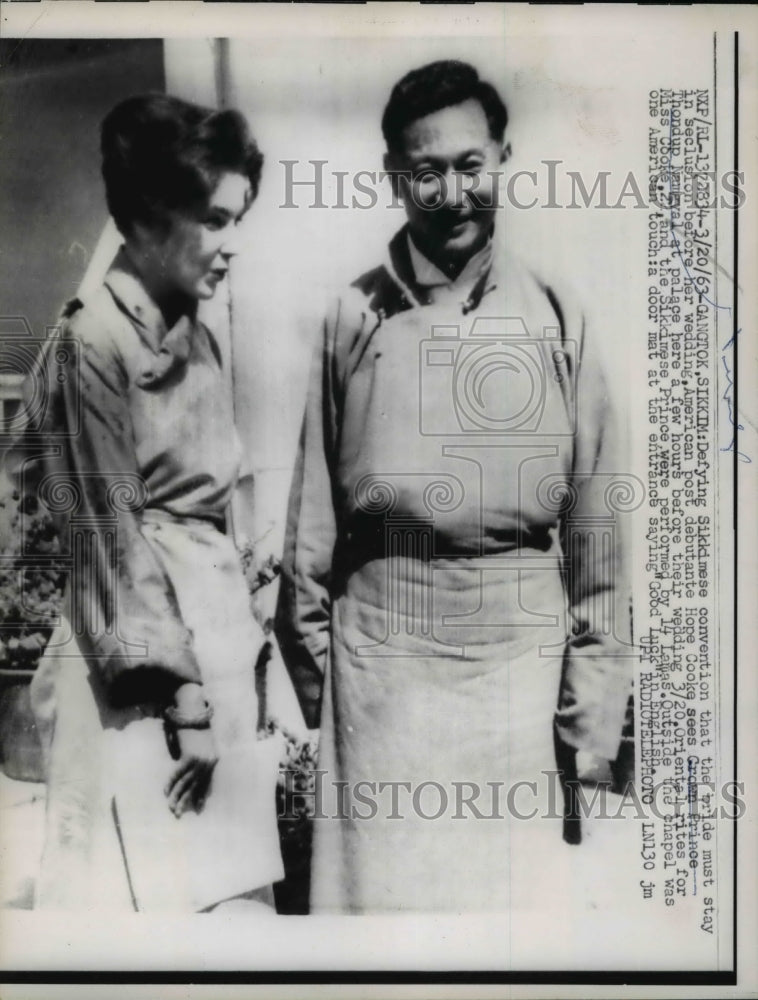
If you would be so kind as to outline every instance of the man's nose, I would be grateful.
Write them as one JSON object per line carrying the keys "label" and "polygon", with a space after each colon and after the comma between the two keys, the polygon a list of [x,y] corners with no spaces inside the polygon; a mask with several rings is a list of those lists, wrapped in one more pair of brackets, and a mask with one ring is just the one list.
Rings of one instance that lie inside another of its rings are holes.
{"label": "man's nose", "polygon": [[441,178],[440,183],[439,203],[440,207],[451,208],[456,209],[462,207],[465,202],[465,190],[462,176],[456,171],[449,168]]}

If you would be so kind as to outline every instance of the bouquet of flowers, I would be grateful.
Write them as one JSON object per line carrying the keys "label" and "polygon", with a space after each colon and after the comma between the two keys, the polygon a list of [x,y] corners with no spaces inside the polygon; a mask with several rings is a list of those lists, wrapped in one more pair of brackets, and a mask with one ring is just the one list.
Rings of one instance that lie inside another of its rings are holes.
{"label": "bouquet of flowers", "polygon": [[6,541],[0,553],[0,757],[4,774],[18,780],[42,781],[43,776],[41,750],[29,698],[28,686],[61,612],[66,573],[54,524],[48,513],[40,508],[33,497],[21,498],[16,491],[0,500],[0,516],[3,520],[2,534]]}
{"label": "bouquet of flowers", "polygon": [[312,731],[306,738],[292,734],[276,720],[270,719],[261,734],[262,739],[278,733],[285,738],[285,752],[280,767],[277,788],[277,811],[280,841],[286,878],[275,886],[278,913],[303,914],[308,913],[313,808],[316,798],[316,772],[318,753],[318,734]]}
{"label": "bouquet of flowers", "polygon": [[0,515],[9,521],[9,544],[0,554],[0,670],[34,671],[61,612],[66,571],[60,556],[59,542],[52,519],[47,512],[37,508],[35,498],[27,497],[23,499],[16,492],[0,501]]}

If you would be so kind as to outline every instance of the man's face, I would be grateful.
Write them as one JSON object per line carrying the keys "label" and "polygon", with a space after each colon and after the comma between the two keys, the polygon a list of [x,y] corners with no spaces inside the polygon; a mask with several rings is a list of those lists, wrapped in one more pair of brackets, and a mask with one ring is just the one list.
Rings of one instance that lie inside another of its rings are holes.
{"label": "man's face", "polygon": [[397,192],[403,201],[414,243],[435,263],[451,270],[462,267],[466,260],[485,244],[494,221],[501,164],[505,158],[502,147],[491,135],[483,108],[477,100],[472,99],[441,109],[411,123],[405,128],[403,149],[386,157],[387,170],[401,172],[395,181]]}

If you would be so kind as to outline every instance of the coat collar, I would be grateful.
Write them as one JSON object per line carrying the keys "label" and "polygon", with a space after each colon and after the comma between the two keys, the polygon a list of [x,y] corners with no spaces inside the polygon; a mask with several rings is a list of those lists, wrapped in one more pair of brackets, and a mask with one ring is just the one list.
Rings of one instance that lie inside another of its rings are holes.
{"label": "coat collar", "polygon": [[194,310],[180,317],[169,329],[158,306],[149,295],[124,246],[122,246],[103,281],[119,308],[130,318],[140,338],[149,349],[144,365],[137,376],[137,385],[142,388],[151,388],[164,382],[169,376],[187,363],[191,352],[193,337],[197,322]]}
{"label": "coat collar", "polygon": [[408,232],[408,248],[416,282],[420,286],[427,288],[433,288],[443,286],[451,289],[455,288],[462,291],[468,291],[485,270],[490,267],[492,252],[492,240],[490,236],[485,246],[468,259],[460,273],[453,279],[448,276],[419,250],[410,232]]}
{"label": "coat collar", "polygon": [[[384,266],[392,282],[399,287],[402,299],[406,300],[408,305],[424,306],[430,303],[429,287],[418,280],[411,255],[409,227],[406,223],[395,235],[390,242]],[[474,269],[477,275],[468,273],[469,286],[462,285],[461,311],[464,315],[477,307],[484,296],[495,289],[502,280],[504,271],[502,239],[496,226],[495,233],[492,238],[490,251],[482,255]]]}

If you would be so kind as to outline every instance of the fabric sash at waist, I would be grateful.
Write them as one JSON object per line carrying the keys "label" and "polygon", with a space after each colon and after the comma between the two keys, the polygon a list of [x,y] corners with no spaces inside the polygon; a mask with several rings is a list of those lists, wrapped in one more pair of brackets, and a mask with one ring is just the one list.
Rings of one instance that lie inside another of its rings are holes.
{"label": "fabric sash at waist", "polygon": [[561,574],[559,553],[555,547],[549,552],[527,549],[491,557],[423,560],[398,556],[367,562],[347,579],[345,594],[335,603],[336,638],[358,656],[446,655],[484,660],[502,653],[512,656],[529,649],[542,648],[547,655],[561,656],[567,633],[566,601]]}

